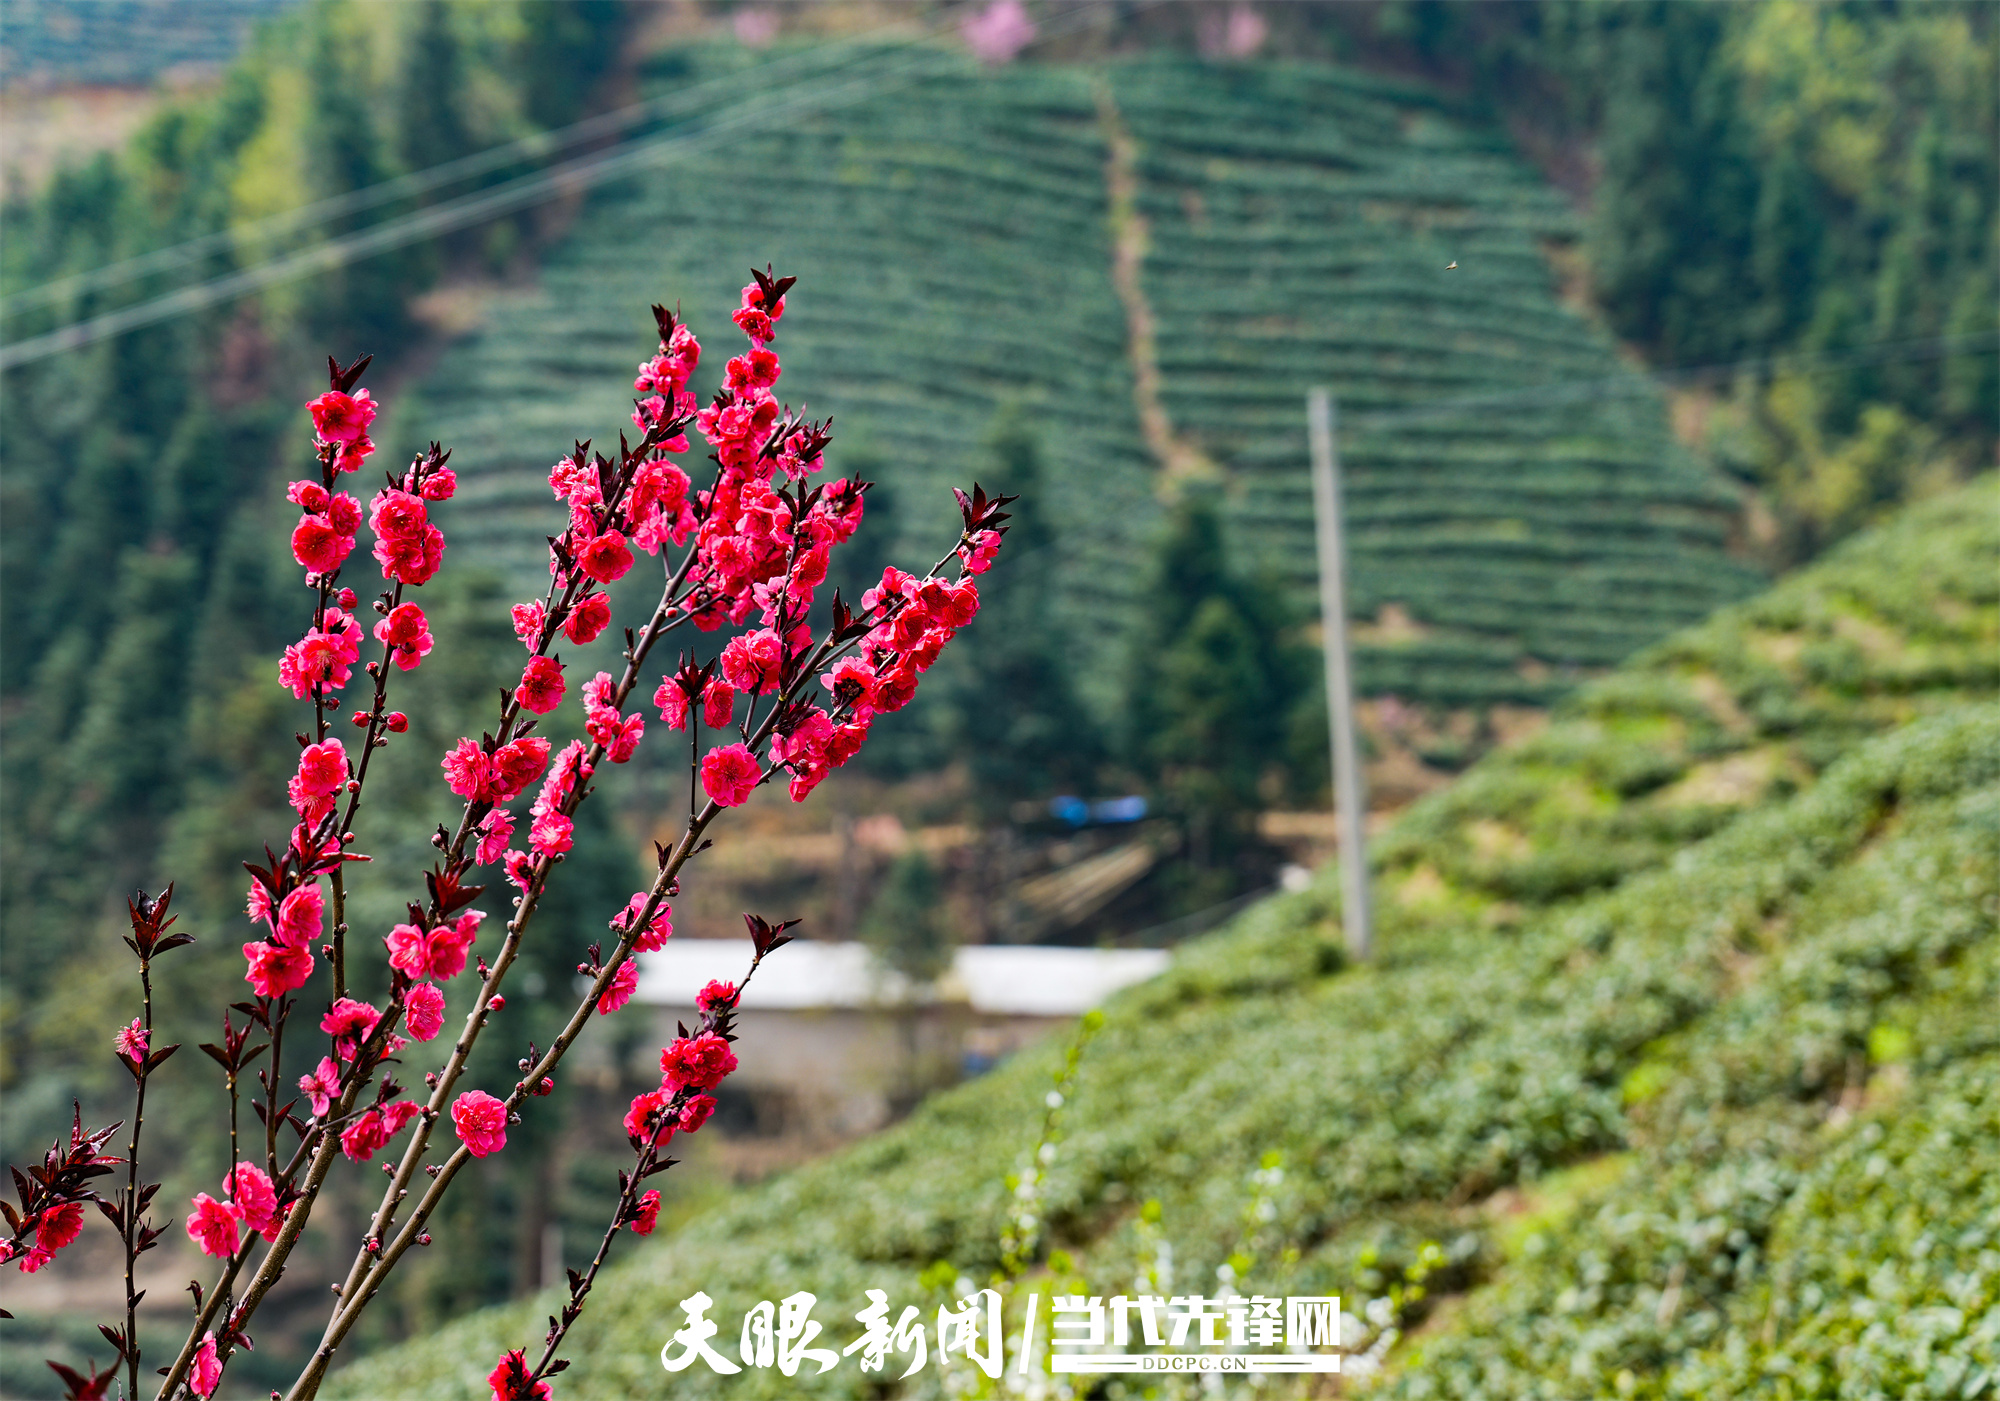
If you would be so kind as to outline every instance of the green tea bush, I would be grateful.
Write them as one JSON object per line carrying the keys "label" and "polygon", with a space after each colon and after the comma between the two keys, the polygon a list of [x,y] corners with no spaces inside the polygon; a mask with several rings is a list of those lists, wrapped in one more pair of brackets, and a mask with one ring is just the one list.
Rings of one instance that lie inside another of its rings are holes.
{"label": "green tea bush", "polygon": [[[1895,1325],[1870,1293],[1823,1309],[1833,1279],[1885,1277],[1883,1300],[1911,1299],[1932,1339],[1923,1367],[1970,1387],[1993,1291],[1978,1196],[2000,1162],[1966,1129],[1963,1172],[1927,1177],[1905,1114],[1976,1126],[1993,1113],[1972,1091],[2000,1048],[1990,1012],[2000,994],[1996,813],[2000,813],[2000,707],[1967,699],[1978,673],[1968,660],[1962,689],[1904,695],[1910,722],[1868,712],[1873,683],[1849,698],[1808,696],[1824,727],[1883,731],[1832,765],[1742,800],[1708,837],[1679,846],[1635,842],[1614,887],[1578,898],[1525,899],[1498,933],[1490,895],[1438,885],[1429,900],[1384,900],[1379,958],[1343,968],[1332,899],[1325,886],[1272,900],[1182,952],[1167,975],[1116,998],[1081,1062],[1058,1147],[1037,1189],[1046,1263],[1037,1267],[1117,1293],[1168,1244],[1180,1287],[1199,1288],[1234,1260],[1257,1288],[1383,1300],[1403,1340],[1383,1350],[1382,1385],[1411,1396],[1674,1395],[1702,1378],[1889,1375]],[[705,1288],[727,1321],[757,1300],[810,1289],[831,1332],[845,1338],[870,1286],[922,1304],[920,1279],[997,1272],[1010,1199],[1000,1179],[1028,1156],[1060,1048],[1044,1045],[921,1107],[905,1124],[833,1157],[730,1197],[690,1201],[686,1226],[613,1272],[566,1395],[775,1395],[794,1385],[760,1372],[719,1384],[698,1369],[667,1379],[654,1358],[688,1293]],[[478,1395],[477,1359],[539,1310],[531,1305],[473,1317],[343,1374],[347,1395]],[[1938,651],[1988,615],[1979,595],[1955,605],[1952,580],[1977,577],[1984,527],[1944,532],[1933,557],[1902,560],[1942,581]],[[1471,775],[1523,811],[1537,774],[1557,782],[1561,734],[1585,734],[1592,692],[1550,732],[1538,770],[1506,752]],[[1727,617],[1665,645],[1732,674],[1766,635]],[[1849,581],[1865,597],[1869,568],[1787,585],[1769,615],[1810,615]],[[1884,1134],[1879,1204],[1848,1221],[1835,1185],[1875,1160],[1867,1135]],[[1915,1255],[1888,1245],[1930,1217],[1959,1225]],[[862,1374],[842,1368],[813,1385],[826,1395],[875,1394]],[[1888,575],[1894,530],[1848,557]],[[1424,854],[1420,812],[1399,826],[1391,850]],[[1631,694],[1644,667],[1603,688]]]}

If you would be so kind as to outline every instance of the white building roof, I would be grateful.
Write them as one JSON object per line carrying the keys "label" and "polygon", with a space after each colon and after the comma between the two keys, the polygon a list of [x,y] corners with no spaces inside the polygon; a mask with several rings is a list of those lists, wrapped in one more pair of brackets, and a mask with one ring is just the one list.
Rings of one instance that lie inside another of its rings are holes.
{"label": "white building roof", "polygon": [[[1169,952],[1156,949],[1098,949],[1046,946],[992,945],[958,949],[951,970],[918,1001],[964,1001],[976,1012],[1003,1015],[1066,1016],[1088,1011],[1122,988],[1157,975],[1168,965]],[[882,969],[862,943],[797,941],[768,956],[742,1001],[746,1011],[892,1007],[905,1003],[908,986],[900,976]],[[695,995],[709,980],[738,981],[750,963],[753,948],[747,939],[685,939],[673,939],[660,951],[639,955],[641,971],[637,1000],[667,1007],[693,1007]]]}

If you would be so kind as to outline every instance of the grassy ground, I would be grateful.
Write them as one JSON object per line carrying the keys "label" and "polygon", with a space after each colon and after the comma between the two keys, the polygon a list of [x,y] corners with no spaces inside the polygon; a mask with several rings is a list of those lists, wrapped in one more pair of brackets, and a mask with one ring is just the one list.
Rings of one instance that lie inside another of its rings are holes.
{"label": "grassy ground", "polygon": [[[1383,846],[1382,956],[1368,968],[1342,968],[1333,898],[1325,887],[1270,901],[1182,953],[1170,973],[1117,999],[1081,1059],[1035,1199],[1037,1287],[1112,1294],[1167,1260],[1181,1290],[1205,1289],[1225,1265],[1250,1289],[1374,1300],[1358,1339],[1382,1359],[1375,1383],[1407,1397],[1974,1395],[1995,1364],[2000,956],[2000,709],[1992,705],[2000,485],[1989,479],[1864,537],[1760,598],[1677,637],[1576,697],[1552,728],[1411,811]],[[1061,1046],[1026,1053],[854,1150],[752,1189],[682,1197],[680,1229],[625,1252],[574,1338],[565,1396],[790,1395],[801,1388],[771,1373],[665,1376],[655,1360],[685,1296],[705,1288],[729,1331],[750,1303],[807,1288],[842,1341],[868,1287],[929,1307],[944,1284],[996,1270],[1017,1204],[1002,1175],[1029,1175]],[[549,1302],[480,1314],[339,1374],[343,1396],[477,1396],[498,1350],[531,1342]],[[1776,779],[1728,787],[1702,776],[1774,745]],[[812,1385],[828,1396],[881,1394],[850,1364]],[[1684,829],[1665,826],[1675,790],[1707,794]]]}

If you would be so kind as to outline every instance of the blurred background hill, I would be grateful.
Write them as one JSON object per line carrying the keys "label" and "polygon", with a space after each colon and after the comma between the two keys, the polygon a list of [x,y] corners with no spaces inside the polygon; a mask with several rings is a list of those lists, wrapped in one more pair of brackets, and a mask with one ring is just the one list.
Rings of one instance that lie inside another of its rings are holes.
{"label": "blurred background hill", "polygon": [[[297,410],[325,353],[377,352],[385,454],[446,441],[466,487],[440,514],[452,544],[439,650],[416,679],[427,724],[384,792],[388,826],[356,918],[392,915],[445,795],[428,762],[507,673],[513,641],[500,621],[547,532],[546,466],[576,438],[617,432],[654,299],[679,304],[721,362],[728,308],[750,262],[800,275],[781,391],[837,418],[833,470],[879,482],[847,593],[889,558],[909,565],[948,526],[945,485],[974,477],[1027,499],[982,617],[910,710],[809,808],[753,804],[751,853],[692,882],[676,914],[683,936],[734,932],[738,909],[805,915],[819,937],[882,939],[922,888],[941,942],[1162,943],[1202,931],[1331,852],[1302,393],[1325,382],[1339,399],[1362,718],[1378,820],[1423,796],[1378,854],[1385,878],[1490,933],[1599,892],[1795,792],[1938,685],[1977,690],[1988,598],[1972,588],[1960,632],[1907,647],[1814,604],[1722,663],[1681,632],[1674,664],[1620,662],[1993,462],[1996,417],[1995,23],[1980,5],[1450,3],[1029,6],[1037,37],[1016,52],[967,51],[968,6],[470,3],[23,4],[1,11],[0,596],[0,1147],[11,1160],[117,1089],[101,1040],[122,891],[175,879],[202,945],[183,978],[233,963],[244,852],[285,829],[279,756],[294,723],[270,676],[296,615],[266,585],[289,569],[274,512],[308,441]],[[452,1248],[409,1286],[397,1333],[536,1287],[551,1269],[548,1225],[589,1220],[606,1184],[558,1146],[620,1094],[615,1072],[566,1120],[536,1121],[465,1197]],[[509,1036],[537,1036],[578,952],[631,886],[668,774],[642,764],[614,791],[596,864],[572,862]],[[1878,548],[1833,557],[1898,580],[1897,630],[1959,586],[1894,568]],[[157,299],[241,274],[270,282],[154,320]],[[122,313],[134,328],[52,354],[51,334]],[[1678,666],[1722,679],[1670,702],[1649,691]],[[1955,518],[1941,508],[1885,537],[1913,550]],[[325,256],[331,271],[279,276],[287,261]]]}

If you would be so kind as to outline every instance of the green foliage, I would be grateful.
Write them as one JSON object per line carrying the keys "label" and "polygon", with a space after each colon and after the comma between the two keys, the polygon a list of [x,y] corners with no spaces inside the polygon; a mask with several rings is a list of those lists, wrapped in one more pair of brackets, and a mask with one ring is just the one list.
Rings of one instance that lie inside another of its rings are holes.
{"label": "green foliage", "polygon": [[998,415],[986,441],[988,464],[974,476],[991,491],[1017,496],[1006,540],[1007,564],[981,578],[982,602],[977,624],[954,643],[953,670],[943,677],[944,703],[952,712],[946,752],[964,762],[978,800],[989,816],[999,816],[1017,801],[1092,788],[1106,751],[1099,726],[1079,694],[1060,634],[1048,624],[1057,601],[1052,568],[1078,531],[1061,528],[1049,503],[1051,482],[1044,470],[1042,447],[1024,412],[1017,406]]}
{"label": "green foliage", "polygon": [[1123,736],[1130,764],[1164,796],[1164,806],[1183,826],[1190,863],[1175,870],[1189,884],[1176,901],[1184,909],[1199,909],[1238,893],[1238,873],[1231,870],[1243,855],[1290,736],[1289,714],[1302,692],[1310,706],[1311,657],[1293,637],[1294,628],[1283,598],[1267,582],[1245,579],[1230,569],[1219,514],[1205,501],[1191,498],[1176,509],[1158,546],[1148,590],[1151,605],[1131,644]]}
{"label": "green foliage", "polygon": [[2000,552],[2000,478],[1989,478],[1906,512],[1891,524],[1856,539],[1764,594],[1660,644],[1564,703],[1545,732],[1500,754],[1408,812],[1376,850],[1387,894],[1415,907],[1455,909],[1506,924],[1528,906],[1610,885],[1731,821],[1739,813],[1803,785],[1860,739],[1972,697],[1991,695],[2000,680],[2000,586],[1991,565]]}
{"label": "green foliage", "polygon": [[942,892],[936,869],[921,848],[913,847],[894,861],[859,926],[858,934],[886,967],[920,985],[931,982],[950,967],[953,950],[951,933],[941,906]]}
{"label": "green foliage", "polygon": [[[996,493],[1020,497],[1011,507],[1004,566],[979,578],[981,603],[977,624],[960,635],[935,667],[908,716],[875,732],[860,761],[872,772],[898,776],[962,764],[979,817],[1001,821],[1017,802],[1094,789],[1107,752],[1101,727],[1079,693],[1064,637],[1049,623],[1060,600],[1053,574],[1077,530],[1061,528],[1050,505],[1052,484],[1044,470],[1042,442],[1020,404],[998,411],[968,477]],[[895,547],[898,533],[896,498],[880,482],[870,493],[861,531],[842,551],[850,557],[839,567],[852,584],[842,595],[851,600],[879,581],[881,564]],[[867,481],[883,474],[889,464],[871,460],[866,446],[845,458],[845,469]]]}
{"label": "green foliage", "polygon": [[[1905,500],[1916,499],[1991,457],[2000,409],[2000,358],[1991,339],[2000,283],[1993,252],[2000,225],[1993,46],[2000,37],[1990,6],[1767,2],[1735,5],[1433,4],[1419,0],[1387,6],[1370,38],[1462,75],[1562,165],[1587,148],[1594,165],[1587,244],[1592,296],[1616,331],[1666,366],[1710,365],[1788,351],[1826,362],[1744,374],[1706,441],[1717,458],[1761,490],[1775,517],[1774,557],[1797,561]],[[1890,428],[1931,435],[1926,452],[1881,458],[1870,447]],[[1334,21],[1358,29],[1358,11]]]}
{"label": "green foliage", "polygon": [[[1934,680],[1927,717],[1869,714],[1872,697],[1908,686],[1905,657],[1878,651],[1852,667],[1844,694],[1803,687],[1829,715],[1846,700],[1845,756],[1749,802],[1704,840],[1628,851],[1623,881],[1598,894],[1523,898],[1513,933],[1497,937],[1464,901],[1383,901],[1380,958],[1365,968],[1340,967],[1335,902],[1325,888],[1275,899],[1183,952],[1166,976],[1114,999],[1065,1099],[1063,1143],[1035,1179],[1045,1267],[1107,1294],[1160,1267],[1165,1238],[1178,1279],[1206,1281],[1234,1259],[1279,1291],[1381,1299],[1389,1389],[1412,1396],[1827,1394],[1835,1377],[1879,1380],[1886,1394],[1963,1395],[1992,1353],[1995,997],[2000,995],[2000,709]],[[748,1190],[612,1267],[579,1330],[567,1382],[576,1396],[776,1395],[790,1383],[756,1373],[719,1383],[699,1368],[668,1380],[655,1360],[682,1296],[707,1289],[725,1324],[755,1300],[809,1288],[836,1337],[870,1286],[913,1297],[924,1281],[999,1271],[1013,1198],[999,1178],[1032,1143],[1061,1047],[1047,1044],[920,1108],[907,1123],[828,1160]],[[1796,618],[1843,599],[1850,576],[1893,598],[1889,562],[1901,559],[1901,597],[1971,629],[1947,581],[1991,570],[1984,535],[1949,532],[1928,559],[1902,551],[1890,530],[1743,611]],[[540,1302],[467,1318],[419,1345],[352,1366],[336,1380],[340,1395],[478,1396],[486,1360],[538,1328]],[[1765,644],[1753,631],[1710,624],[1665,644],[1748,666]],[[828,1395],[875,1395],[864,1375],[844,1368],[819,1383]],[[1465,1308],[1432,1313],[1440,1296],[1470,1291]],[[1928,1345],[1898,1347],[1906,1318]]]}

